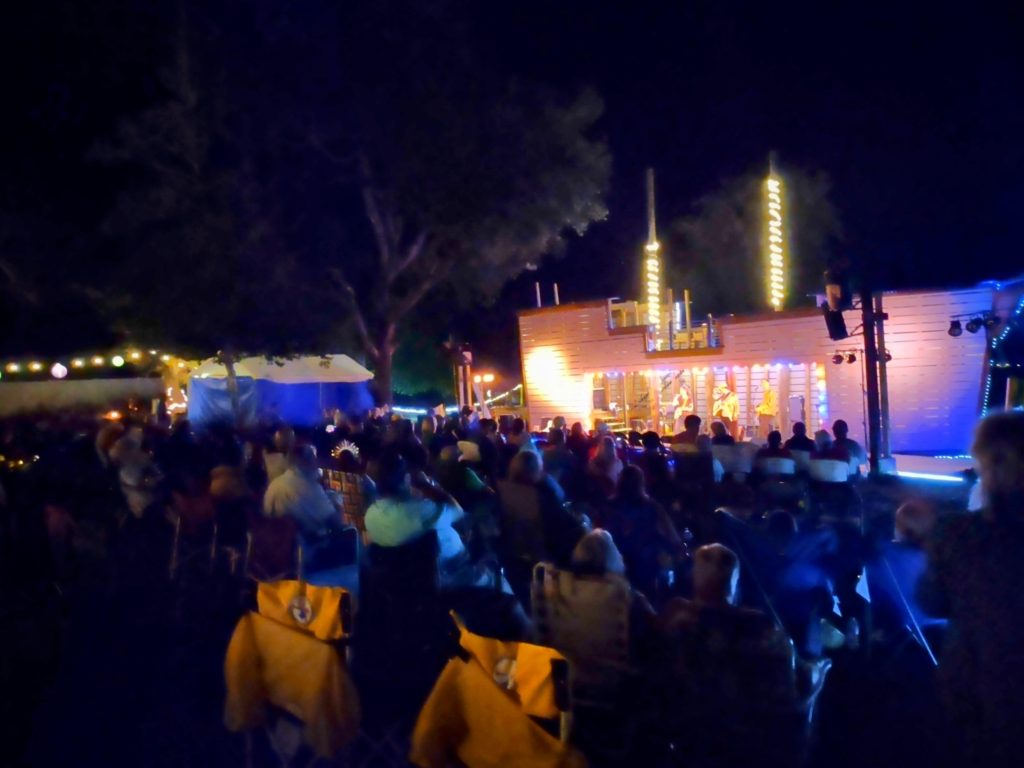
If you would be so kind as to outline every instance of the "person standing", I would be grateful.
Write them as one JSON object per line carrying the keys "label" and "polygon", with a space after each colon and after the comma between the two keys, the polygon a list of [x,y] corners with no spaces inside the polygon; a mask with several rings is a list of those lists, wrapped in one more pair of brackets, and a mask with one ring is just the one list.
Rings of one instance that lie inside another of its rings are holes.
{"label": "person standing", "polygon": [[692,398],[688,389],[685,385],[681,385],[679,392],[674,399],[673,404],[674,408],[673,413],[674,424],[673,429],[673,435],[684,431],[686,418],[694,413],[694,408]]}
{"label": "person standing", "polygon": [[950,745],[957,751],[955,765],[1018,766],[1024,742],[1024,700],[1019,693],[1024,685],[1024,648],[1020,641],[1021,618],[1024,614],[1024,561],[1019,554],[1024,550],[1024,412],[1009,412],[991,415],[978,424],[972,453],[977,462],[986,504],[979,514],[958,514],[939,523],[930,543],[928,569],[918,586],[918,598],[925,613],[950,620],[938,673],[940,688],[952,728],[946,731],[961,743]]}
{"label": "person standing", "polygon": [[779,408],[777,395],[767,378],[761,381],[762,397],[761,401],[756,408],[756,412],[758,419],[758,437],[764,438],[776,428],[778,422]]}

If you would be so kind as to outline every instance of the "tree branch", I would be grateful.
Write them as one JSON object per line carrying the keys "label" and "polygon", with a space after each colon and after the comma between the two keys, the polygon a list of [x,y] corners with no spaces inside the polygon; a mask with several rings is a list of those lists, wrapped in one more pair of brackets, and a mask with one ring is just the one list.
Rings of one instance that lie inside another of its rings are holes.
{"label": "tree branch", "polygon": [[366,212],[371,224],[377,244],[384,272],[390,274],[391,253],[390,240],[381,212],[376,199],[376,194],[369,184],[365,184],[362,188],[362,195]]}
{"label": "tree branch", "polygon": [[359,165],[363,178],[363,182],[361,191],[365,209],[374,233],[385,274],[389,274],[392,257],[392,242],[387,224],[381,211],[373,181],[372,171],[367,157],[361,154],[359,158]]}
{"label": "tree branch", "polygon": [[338,269],[332,269],[331,274],[333,278],[347,297],[353,312],[357,330],[367,352],[375,360],[380,357],[380,351],[373,339],[364,315],[359,306],[354,288]]}
{"label": "tree branch", "polygon": [[422,230],[407,250],[405,255],[386,276],[388,283],[392,282],[403,272],[417,260],[423,252],[425,248],[428,236],[427,230]]}
{"label": "tree branch", "polygon": [[419,282],[417,286],[400,301],[394,304],[388,315],[389,321],[397,323],[417,305],[445,276],[454,262],[448,263],[443,263],[439,261]]}

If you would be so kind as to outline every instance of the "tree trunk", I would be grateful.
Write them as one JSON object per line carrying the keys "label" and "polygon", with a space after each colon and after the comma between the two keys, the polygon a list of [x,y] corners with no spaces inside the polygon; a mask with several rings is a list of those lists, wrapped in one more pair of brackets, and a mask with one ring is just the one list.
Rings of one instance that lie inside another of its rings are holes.
{"label": "tree trunk", "polygon": [[235,367],[234,355],[229,352],[221,352],[221,358],[227,373],[226,384],[231,404],[233,419],[236,426],[240,426],[240,404],[238,382]]}
{"label": "tree trunk", "polygon": [[374,382],[380,405],[391,405],[393,400],[392,382],[393,376],[393,356],[395,349],[395,344],[394,340],[396,328],[393,323],[386,323],[381,332],[376,347],[377,353],[374,358]]}

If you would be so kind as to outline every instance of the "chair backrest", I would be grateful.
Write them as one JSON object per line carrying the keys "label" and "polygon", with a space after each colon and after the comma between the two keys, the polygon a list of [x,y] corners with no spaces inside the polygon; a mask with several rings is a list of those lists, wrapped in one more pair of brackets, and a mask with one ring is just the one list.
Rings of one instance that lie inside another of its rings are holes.
{"label": "chair backrest", "polygon": [[363,476],[355,473],[337,472],[337,476],[340,481],[340,490],[342,501],[342,514],[344,522],[355,527],[362,536],[365,532],[365,516],[369,502],[366,496],[364,487]]}
{"label": "chair backrest", "polygon": [[[675,470],[677,480],[684,483],[689,482],[710,483],[714,482],[714,459],[712,455],[694,451],[676,451],[677,446],[672,446],[675,453]],[[693,446],[683,446],[688,448]]]}
{"label": "chair backrest", "polygon": [[792,699],[796,694],[795,669],[795,652],[792,644],[782,631],[774,627],[767,615],[758,611],[730,606],[702,607],[688,601],[681,601],[667,608],[666,618],[673,656],[679,660],[670,664],[671,675],[681,676],[682,693],[691,698],[690,705],[705,709],[710,716],[713,711],[737,714]]}
{"label": "chair backrest", "polygon": [[561,695],[564,660],[552,649],[520,643],[507,643],[475,635],[463,629],[452,658],[445,667],[420,711],[413,731],[409,758],[414,765],[436,768],[453,764],[476,766],[525,765],[576,767],[587,764],[583,754],[567,744],[568,734],[566,719],[562,718],[562,739],[556,738],[538,723],[562,716],[568,703]]}
{"label": "chair backrest", "polygon": [[811,460],[811,452],[803,450],[789,450],[798,471],[809,471]]}
{"label": "chair backrest", "polygon": [[730,473],[742,473],[747,474],[751,472],[753,463],[752,454],[741,444],[733,445],[712,445],[712,454],[722,465],[725,472]]}
{"label": "chair backrest", "polygon": [[544,540],[539,492],[535,488],[505,480],[498,480],[498,486],[503,546],[507,557],[533,564],[545,559],[547,555]]}
{"label": "chair backrest", "polygon": [[447,659],[446,641],[450,621],[439,600],[438,541],[436,531],[429,530],[415,540],[400,546],[388,547],[372,544],[366,549],[360,576],[360,591],[356,630],[353,640],[353,672],[365,693],[367,707],[395,714],[404,713],[420,705]]}
{"label": "chair backrest", "polygon": [[821,482],[838,483],[844,483],[848,481],[849,475],[849,464],[844,461],[827,459],[811,460],[809,470],[811,479]]}
{"label": "chair backrest", "polygon": [[545,563],[540,563],[535,567],[532,588],[533,619],[541,642],[556,649],[568,658],[572,666],[574,691],[581,692],[587,698],[600,698],[602,692],[613,693],[630,669],[630,617],[632,596],[629,584],[624,578],[615,575],[595,576],[581,576]]}
{"label": "chair backrest", "polygon": [[296,522],[290,517],[267,518],[257,510],[251,510],[248,517],[249,529],[249,540],[247,548],[246,575],[258,581],[276,581],[282,579],[295,579],[299,574],[298,539]]}
{"label": "chair backrest", "polygon": [[791,475],[795,474],[796,468],[796,463],[793,458],[777,457],[767,457],[756,460],[756,466],[759,471],[766,475]]}
{"label": "chair backrest", "polygon": [[275,582],[259,582],[257,589],[257,607],[260,614],[290,628],[310,634],[322,641],[338,641],[347,639],[352,633],[352,608],[351,593],[340,587],[315,586],[296,580],[283,580]]}

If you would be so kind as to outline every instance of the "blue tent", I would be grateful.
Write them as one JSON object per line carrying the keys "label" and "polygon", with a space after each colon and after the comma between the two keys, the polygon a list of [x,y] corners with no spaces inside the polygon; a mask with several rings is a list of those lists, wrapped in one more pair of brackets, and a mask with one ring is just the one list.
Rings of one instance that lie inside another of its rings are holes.
{"label": "blue tent", "polygon": [[[373,374],[344,354],[319,357],[305,357],[283,360],[267,360],[263,358],[246,358],[235,363],[238,388],[241,423],[250,423],[260,420],[278,420],[295,425],[313,425],[320,422],[325,409],[338,409],[349,414],[362,412],[374,406],[369,386]],[[214,360],[207,360],[190,374],[188,414],[193,424],[204,424],[232,420],[231,401],[227,386],[227,372],[224,366]]]}

